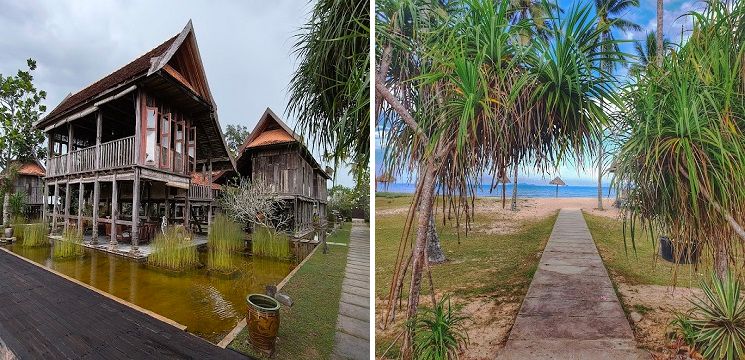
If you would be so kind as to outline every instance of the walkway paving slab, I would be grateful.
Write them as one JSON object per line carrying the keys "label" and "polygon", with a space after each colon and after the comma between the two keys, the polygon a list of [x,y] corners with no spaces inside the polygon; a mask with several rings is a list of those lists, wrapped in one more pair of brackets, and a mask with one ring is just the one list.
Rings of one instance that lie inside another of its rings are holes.
{"label": "walkway paving slab", "polygon": [[644,351],[636,348],[632,330],[626,318],[607,272],[603,264],[580,210],[561,209],[528,291],[511,331],[506,345],[498,355],[497,359],[650,359],[650,355]]}
{"label": "walkway paving slab", "polygon": [[345,275],[342,285],[342,290],[339,307],[339,313],[337,321],[334,350],[331,359],[369,359],[370,343],[370,249],[369,227],[365,224],[360,222],[354,222],[351,230]]}

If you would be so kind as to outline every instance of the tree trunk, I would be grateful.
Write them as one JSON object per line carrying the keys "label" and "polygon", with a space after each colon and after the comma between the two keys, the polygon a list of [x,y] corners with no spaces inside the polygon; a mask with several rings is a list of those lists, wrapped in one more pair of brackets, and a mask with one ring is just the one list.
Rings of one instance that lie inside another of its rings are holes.
{"label": "tree trunk", "polygon": [[517,165],[515,165],[513,177],[512,201],[511,208],[512,211],[517,211],[517,195],[518,179],[517,181],[518,175],[518,169]]}
{"label": "tree trunk", "polygon": [[663,5],[663,0],[657,0],[657,18],[656,45],[656,49],[657,53],[656,56],[656,60],[657,66],[661,66],[663,57],[663,36],[664,38],[663,29],[663,18],[664,12]]}
{"label": "tree trunk", "polygon": [[9,209],[10,195],[9,191],[6,191],[4,195],[3,203],[2,216],[3,226],[8,226],[10,222],[9,215]]}
{"label": "tree trunk", "polygon": [[603,159],[604,151],[603,144],[601,139],[599,143],[598,169],[597,191],[598,199],[598,204],[597,208],[600,210],[603,210],[603,201],[602,203],[603,197],[602,183],[603,167]]}
{"label": "tree trunk", "polygon": [[442,263],[446,261],[446,257],[441,247],[439,237],[436,231],[435,222],[434,211],[432,211],[430,216],[429,223],[427,230],[427,246],[428,262],[431,264],[437,264]]}
{"label": "tree trunk", "polygon": [[729,259],[727,249],[724,243],[717,243],[714,257],[715,262],[714,267],[718,278],[724,280],[728,271],[728,265]]}
{"label": "tree trunk", "polygon": [[[418,214],[417,233],[413,253],[412,275],[407,307],[407,320],[411,320],[415,317],[418,305],[421,286],[422,273],[425,265],[426,255],[427,236],[431,214],[432,214],[436,169],[435,163],[431,160],[427,162],[425,171],[423,173],[423,186],[421,190],[421,195],[420,202],[422,205]],[[413,330],[407,330],[402,349],[404,359],[411,359],[413,356],[412,350]]]}

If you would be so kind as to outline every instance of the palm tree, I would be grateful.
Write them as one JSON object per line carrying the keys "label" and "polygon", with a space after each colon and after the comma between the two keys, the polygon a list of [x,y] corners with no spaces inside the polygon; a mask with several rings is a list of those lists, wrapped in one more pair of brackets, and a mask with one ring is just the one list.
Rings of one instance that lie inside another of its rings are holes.
{"label": "palm tree", "polygon": [[[414,166],[419,170],[416,190],[405,222],[388,300],[389,309],[382,318],[387,321],[390,310],[396,307],[396,285],[406,268],[411,268],[411,280],[405,314],[410,320],[416,315],[423,273],[427,268],[426,253],[428,224],[431,216],[436,186],[442,195],[448,214],[468,228],[472,213],[471,202],[483,178],[494,178],[510,164],[517,164],[526,159],[535,159],[533,165],[540,169],[552,169],[569,153],[581,160],[588,147],[594,146],[595,135],[608,118],[593,98],[603,98],[616,103],[613,75],[598,65],[603,58],[613,62],[622,56],[615,51],[606,54],[599,49],[617,41],[603,38],[589,5],[575,5],[565,18],[552,17],[547,27],[550,41],[539,37],[524,47],[515,45],[515,39],[531,22],[513,23],[509,18],[509,0],[463,0],[447,2],[449,8],[435,24],[427,23],[427,30],[418,29],[416,38],[398,39],[397,33],[389,32],[391,16],[376,16],[379,40],[393,37],[398,40],[383,44],[382,49],[390,45],[391,52],[381,51],[377,56],[381,65],[388,55],[390,64],[406,64],[376,79],[376,96],[381,100],[379,126],[387,130],[383,138],[386,151],[384,158],[406,160],[389,160],[388,167]],[[403,349],[404,357],[411,357],[411,331],[406,332]],[[412,226],[416,228],[415,238],[409,241]],[[401,82],[399,76],[405,72],[408,80]],[[399,57],[404,47],[409,56]]]}
{"label": "palm tree", "polygon": [[663,0],[657,0],[656,3],[657,6],[656,11],[656,62],[658,66],[661,66],[662,64],[664,44],[663,22],[664,10],[663,4]]}
{"label": "palm tree", "polygon": [[299,59],[299,65],[289,84],[290,93],[287,112],[297,117],[297,126],[306,132],[311,140],[321,148],[325,156],[337,162],[345,161],[353,166],[353,171],[358,180],[369,166],[369,86],[370,82],[369,59],[369,17],[369,1],[355,1],[319,0],[313,7],[310,20],[302,28],[295,45],[295,52]]}
{"label": "palm tree", "polygon": [[[634,74],[638,74],[640,73],[654,63],[655,63],[657,58],[656,35],[655,30],[647,33],[643,41],[634,41],[634,49],[637,60],[631,67],[630,72]],[[664,52],[663,56],[673,50],[673,44],[666,37],[663,41]]]}
{"label": "palm tree", "polygon": [[[640,31],[641,27],[639,25],[617,16],[622,15],[631,7],[637,7],[639,4],[639,0],[595,0],[595,4],[597,16],[597,27],[601,30],[602,34],[601,38],[605,40],[614,40],[613,31]],[[604,146],[603,144],[604,130],[601,130],[598,146],[598,172],[597,189],[598,201],[597,208],[603,211],[603,205],[602,201],[603,195],[602,187]],[[608,42],[603,43],[606,45],[599,46],[601,50],[607,53],[619,52],[619,47],[617,42]],[[608,61],[609,59],[601,60],[600,66],[610,72],[614,71],[617,61]],[[603,104],[604,99],[600,97],[601,105]],[[620,61],[624,59],[616,59]]]}
{"label": "palm tree", "polygon": [[526,21],[530,21],[533,26],[524,28],[520,33],[520,43],[526,46],[532,37],[533,33],[545,37],[547,34],[547,27],[549,24],[549,18],[554,12],[561,11],[557,4],[542,0],[510,0],[510,5],[511,20],[515,23]]}

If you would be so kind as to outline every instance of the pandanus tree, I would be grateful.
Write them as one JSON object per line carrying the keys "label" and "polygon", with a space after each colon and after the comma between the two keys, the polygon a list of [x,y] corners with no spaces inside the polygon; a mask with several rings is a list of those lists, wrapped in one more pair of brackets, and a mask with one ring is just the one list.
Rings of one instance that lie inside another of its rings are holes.
{"label": "pandanus tree", "polygon": [[[504,166],[531,160],[531,166],[544,171],[551,169],[569,155],[581,162],[586,151],[594,145],[606,118],[598,98],[615,103],[613,75],[597,65],[605,61],[618,61],[619,53],[602,51],[597,45],[617,41],[601,37],[591,6],[575,4],[565,16],[554,11],[547,25],[549,36],[523,45],[518,39],[525,26],[534,26],[529,21],[514,23],[509,20],[510,1],[466,0],[449,2],[432,13],[436,20],[426,22],[427,27],[418,28],[414,38],[403,38],[390,25],[391,16],[378,14],[378,42],[384,50],[377,54],[379,65],[375,86],[381,112],[378,126],[384,129],[384,166],[393,171],[408,167],[417,170],[417,185],[404,227],[383,321],[390,321],[402,291],[401,284],[406,273],[410,271],[410,283],[406,309],[407,318],[413,318],[417,310],[423,274],[429,267],[426,261],[427,231],[436,193],[442,196],[443,212],[468,228],[473,215],[473,200],[483,178],[496,179]],[[381,74],[382,65],[393,63],[394,58],[412,74],[405,78],[389,69]],[[411,329],[404,336],[403,352],[411,357]]]}
{"label": "pandanus tree", "polygon": [[631,230],[631,242],[635,246],[634,224],[640,223],[651,232],[669,237],[682,249],[694,244],[713,255],[715,269],[720,278],[724,277],[730,264],[743,265],[742,258],[745,245],[745,187],[741,186],[745,181],[745,69],[743,65],[745,46],[745,5],[741,2],[730,3],[710,2],[705,13],[689,13],[694,25],[689,39],[662,62],[662,66],[648,67],[624,93],[626,115],[622,119],[626,129],[624,139],[617,156],[617,169],[613,183],[616,188],[628,187],[628,203],[623,209],[624,217]]}
{"label": "pandanus tree", "polygon": [[295,45],[295,52],[299,59],[298,67],[290,82],[287,111],[297,117],[297,126],[308,134],[313,144],[319,146],[325,157],[350,163],[357,180],[361,179],[369,167],[370,142],[369,113],[370,56],[369,1],[318,0],[313,7],[310,20],[301,30]]}

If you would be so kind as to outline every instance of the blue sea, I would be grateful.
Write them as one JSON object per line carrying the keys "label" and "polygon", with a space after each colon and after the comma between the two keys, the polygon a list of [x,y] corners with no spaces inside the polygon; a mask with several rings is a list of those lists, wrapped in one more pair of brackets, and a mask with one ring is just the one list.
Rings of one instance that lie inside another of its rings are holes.
{"label": "blue sea", "polygon": [[[557,197],[556,186],[551,185],[518,184],[518,197],[523,198],[538,198]],[[574,198],[597,197],[597,186],[575,186],[569,185],[567,186],[559,186],[558,191],[558,197],[572,197]],[[407,193],[413,193],[415,189],[415,184],[405,183],[394,183],[388,184],[378,183],[377,192]],[[477,192],[477,196],[484,197],[502,197],[502,187],[500,183],[499,186],[490,192],[490,185],[482,185]],[[607,186],[603,186],[603,197],[615,197],[615,192]],[[506,184],[506,196],[509,198],[512,194],[512,184]]]}

